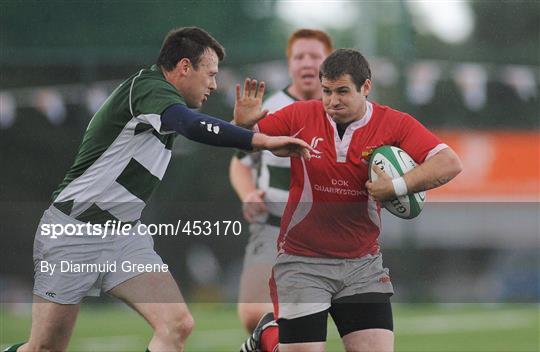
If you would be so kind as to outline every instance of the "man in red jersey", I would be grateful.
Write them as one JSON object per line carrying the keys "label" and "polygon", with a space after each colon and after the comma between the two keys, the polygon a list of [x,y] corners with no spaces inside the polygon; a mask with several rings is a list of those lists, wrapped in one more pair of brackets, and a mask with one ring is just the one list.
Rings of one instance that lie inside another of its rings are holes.
{"label": "man in red jersey", "polygon": [[[290,160],[266,152],[246,153],[239,151],[231,161],[230,168],[230,182],[242,201],[243,215],[249,223],[250,238],[245,251],[240,284],[238,306],[238,315],[244,327],[251,334],[262,316],[273,309],[268,284],[277,253],[276,244],[280,229],[280,222],[288,196],[290,180]],[[265,99],[263,107],[271,112],[278,110],[298,100],[321,99],[322,95],[318,74],[320,65],[333,50],[330,36],[323,31],[311,29],[299,29],[290,35],[286,49],[291,84]]]}
{"label": "man in red jersey", "polygon": [[[253,110],[260,109],[260,100],[252,84],[246,84],[243,96],[253,96],[251,103],[237,104],[234,122],[245,127],[251,127],[270,135],[294,136],[308,142],[316,150],[310,161],[291,159],[291,183],[288,202],[282,219],[278,244],[278,255],[270,282],[275,318],[279,327],[279,351],[324,351],[328,312],[332,315],[347,351],[393,351],[393,322],[389,298],[394,291],[387,270],[383,266],[378,241],[380,230],[380,201],[392,199],[400,195],[428,190],[445,184],[461,171],[461,162],[454,152],[410,115],[366,100],[371,88],[371,73],[368,62],[357,50],[338,49],[325,60],[320,69],[323,101],[307,101],[297,102],[269,115],[257,123],[246,118]],[[376,168],[379,178],[374,182],[368,181],[368,162],[370,152],[383,144],[401,147],[420,165],[400,178],[392,179]],[[244,351],[276,350],[275,332],[269,332],[277,326],[266,317],[242,347]]]}

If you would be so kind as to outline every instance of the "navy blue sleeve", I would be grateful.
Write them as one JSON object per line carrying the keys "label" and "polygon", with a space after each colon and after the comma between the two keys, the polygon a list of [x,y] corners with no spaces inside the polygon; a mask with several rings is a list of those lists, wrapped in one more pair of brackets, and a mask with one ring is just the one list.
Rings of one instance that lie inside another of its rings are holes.
{"label": "navy blue sleeve", "polygon": [[231,124],[227,122],[189,109],[185,106],[181,104],[174,104],[167,108],[161,115],[162,130],[175,131],[189,139],[198,142],[215,146],[230,147],[246,150],[252,150],[252,140],[254,133],[246,129]]}

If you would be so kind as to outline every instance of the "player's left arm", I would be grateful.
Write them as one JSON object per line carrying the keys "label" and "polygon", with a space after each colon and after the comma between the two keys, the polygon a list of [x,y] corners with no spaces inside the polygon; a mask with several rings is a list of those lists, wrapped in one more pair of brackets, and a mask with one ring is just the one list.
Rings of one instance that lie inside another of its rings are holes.
{"label": "player's left arm", "polygon": [[457,155],[450,147],[446,147],[432,156],[426,161],[397,179],[392,179],[375,165],[373,165],[373,169],[379,177],[376,182],[367,181],[366,186],[368,193],[376,199],[381,201],[394,199],[399,195],[405,194],[398,194],[400,189],[405,190],[401,193],[410,194],[425,191],[442,186],[447,183],[459,174],[462,170],[462,165],[460,159]]}
{"label": "player's left arm", "polygon": [[405,150],[420,165],[398,178],[392,179],[375,166],[373,170],[380,176],[376,182],[367,182],[366,187],[370,195],[381,201],[394,199],[398,196],[420,192],[439,187],[447,183],[459,174],[462,170],[461,160],[455,152],[410,115],[404,115],[396,126],[397,146]]}
{"label": "player's left arm", "polygon": [[407,187],[408,193],[415,193],[428,190],[439,187],[447,183],[459,174],[462,170],[462,164],[460,159],[456,153],[449,147],[446,147],[438,152],[423,163],[410,171],[404,174],[403,178]]}

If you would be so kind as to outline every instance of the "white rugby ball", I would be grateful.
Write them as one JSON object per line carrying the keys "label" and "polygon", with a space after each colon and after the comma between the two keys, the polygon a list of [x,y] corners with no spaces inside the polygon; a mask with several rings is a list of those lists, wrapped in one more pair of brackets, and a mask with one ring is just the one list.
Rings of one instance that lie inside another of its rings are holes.
{"label": "white rugby ball", "polygon": [[[373,164],[377,166],[391,178],[397,178],[416,167],[416,162],[402,149],[392,146],[382,146],[373,151],[369,164],[369,179],[373,181],[377,180],[378,176],[372,168]],[[425,191],[398,197],[397,199],[382,202],[383,207],[396,216],[405,219],[411,219],[416,217],[421,213],[426,197]]]}

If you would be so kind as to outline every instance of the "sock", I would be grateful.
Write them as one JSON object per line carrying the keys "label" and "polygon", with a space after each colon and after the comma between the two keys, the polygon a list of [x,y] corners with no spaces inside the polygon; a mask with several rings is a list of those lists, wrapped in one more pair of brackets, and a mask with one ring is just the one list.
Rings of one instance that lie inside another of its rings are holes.
{"label": "sock", "polygon": [[264,352],[277,352],[279,344],[279,331],[278,326],[270,326],[263,331],[260,338],[261,350]]}
{"label": "sock", "polygon": [[7,352],[16,352],[18,348],[25,344],[27,342],[25,342],[21,343],[15,344],[9,347],[2,351]]}

